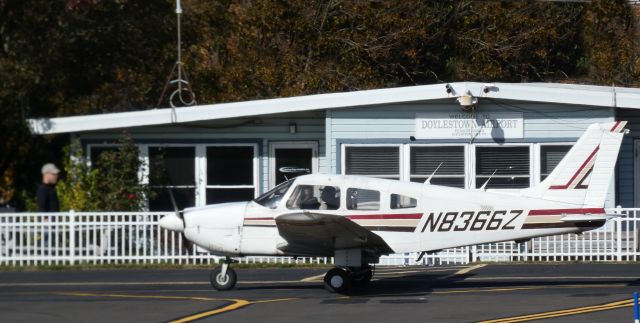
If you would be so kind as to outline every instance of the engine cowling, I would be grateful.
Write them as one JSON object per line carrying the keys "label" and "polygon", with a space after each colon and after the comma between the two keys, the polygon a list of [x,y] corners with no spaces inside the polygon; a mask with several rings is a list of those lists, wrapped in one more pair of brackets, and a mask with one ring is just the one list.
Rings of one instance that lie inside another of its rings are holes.
{"label": "engine cowling", "polygon": [[234,256],[239,254],[242,231],[242,226],[245,212],[248,202],[233,202],[185,209],[183,214],[185,225],[184,233],[186,238],[193,242],[197,245],[208,250],[217,255],[230,256]]}

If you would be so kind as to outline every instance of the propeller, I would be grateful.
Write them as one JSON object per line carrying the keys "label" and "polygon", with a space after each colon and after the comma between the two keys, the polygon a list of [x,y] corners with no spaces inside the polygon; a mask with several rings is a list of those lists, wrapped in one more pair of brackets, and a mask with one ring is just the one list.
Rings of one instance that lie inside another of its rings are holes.
{"label": "propeller", "polygon": [[169,195],[171,203],[173,207],[175,213],[171,215],[166,216],[160,220],[159,225],[163,228],[171,231],[180,232],[182,244],[189,254],[192,250],[192,243],[185,237],[184,230],[186,226],[184,218],[184,212],[179,210],[172,189],[168,188]]}
{"label": "propeller", "polygon": [[169,187],[167,188],[169,193],[170,199],[172,205],[176,216],[182,220],[184,223],[184,219],[182,213],[180,212],[176,202],[175,197],[171,188]]}
{"label": "propeller", "polygon": [[179,210],[172,190],[168,188],[170,199],[175,213],[173,215],[169,215],[164,217],[160,220],[159,225],[163,228],[172,231],[180,232],[184,239],[184,234],[183,232],[186,225],[185,224],[183,213]]}

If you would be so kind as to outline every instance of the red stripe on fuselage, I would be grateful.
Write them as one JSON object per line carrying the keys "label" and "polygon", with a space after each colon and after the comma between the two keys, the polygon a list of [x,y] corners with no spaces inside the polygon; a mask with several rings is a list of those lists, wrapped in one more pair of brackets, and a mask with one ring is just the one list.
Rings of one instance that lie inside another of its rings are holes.
{"label": "red stripe on fuselage", "polygon": [[580,168],[576,171],[569,181],[564,185],[560,185],[550,186],[550,189],[567,189],[580,173],[586,166],[599,150],[599,145],[598,145],[583,163]]}
{"label": "red stripe on fuselage", "polygon": [[346,217],[352,220],[357,220],[380,219],[421,219],[421,218],[423,214],[421,213],[416,213],[412,214],[374,214],[368,215],[370,214],[364,215],[347,215]]}
{"label": "red stripe on fuselage", "polygon": [[534,210],[530,210],[528,215],[533,216],[551,215],[574,214],[601,214],[605,213],[604,208],[577,208],[575,209],[548,209]]}
{"label": "red stripe on fuselage", "polygon": [[[347,218],[353,220],[358,220],[381,219],[421,219],[423,214],[421,213],[416,213],[412,214],[377,214],[355,215],[350,215],[344,216]],[[274,218],[268,217],[258,217],[254,218],[246,218],[243,220],[274,220]]]}

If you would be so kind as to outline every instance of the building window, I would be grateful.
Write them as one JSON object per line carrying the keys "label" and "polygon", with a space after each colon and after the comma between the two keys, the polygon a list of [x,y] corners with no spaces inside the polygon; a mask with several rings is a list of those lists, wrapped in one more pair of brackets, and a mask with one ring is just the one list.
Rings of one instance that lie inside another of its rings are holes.
{"label": "building window", "polygon": [[149,148],[149,183],[155,196],[149,200],[149,207],[150,211],[171,211],[173,208],[168,190],[172,191],[179,209],[195,206],[195,147],[177,147],[153,146]]}
{"label": "building window", "polygon": [[551,173],[564,157],[571,148],[571,145],[541,145],[540,148],[540,180],[543,181]]}
{"label": "building window", "polygon": [[380,192],[375,190],[362,189],[356,188],[348,188],[347,191],[347,209],[352,210],[380,210]]}
{"label": "building window", "polygon": [[529,187],[530,183],[530,150],[528,146],[512,146],[490,147],[476,146],[476,188],[481,188],[488,179],[491,178],[486,187],[497,189],[516,189]]}
{"label": "building window", "polygon": [[461,188],[465,188],[465,155],[463,146],[412,146],[410,149],[410,180],[413,182],[423,182],[436,171],[435,175],[431,179],[432,184],[456,187]]}
{"label": "building window", "polygon": [[393,179],[400,179],[400,150],[398,146],[345,146],[345,174],[362,175]]}
{"label": "building window", "polygon": [[243,201],[249,201],[255,197],[255,179],[254,168],[255,148],[252,144],[251,146],[208,146],[206,151],[207,165],[206,204],[213,204],[226,202]]}

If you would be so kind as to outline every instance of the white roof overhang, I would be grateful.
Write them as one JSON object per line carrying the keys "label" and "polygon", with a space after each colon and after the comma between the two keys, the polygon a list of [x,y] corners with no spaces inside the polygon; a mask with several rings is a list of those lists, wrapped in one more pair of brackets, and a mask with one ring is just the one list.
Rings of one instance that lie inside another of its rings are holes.
{"label": "white roof overhang", "polygon": [[[551,83],[494,83],[490,84],[471,82],[449,83],[454,91],[448,94],[444,84],[427,85],[314,95],[195,106],[172,109],[166,108],[138,111],[55,118],[28,119],[27,122],[32,134],[47,134],[66,133],[160,125],[256,116],[271,114],[356,107],[451,98],[470,92],[473,96],[512,100],[624,108],[640,108],[640,89]],[[490,88],[488,92],[482,91],[486,87]]]}

